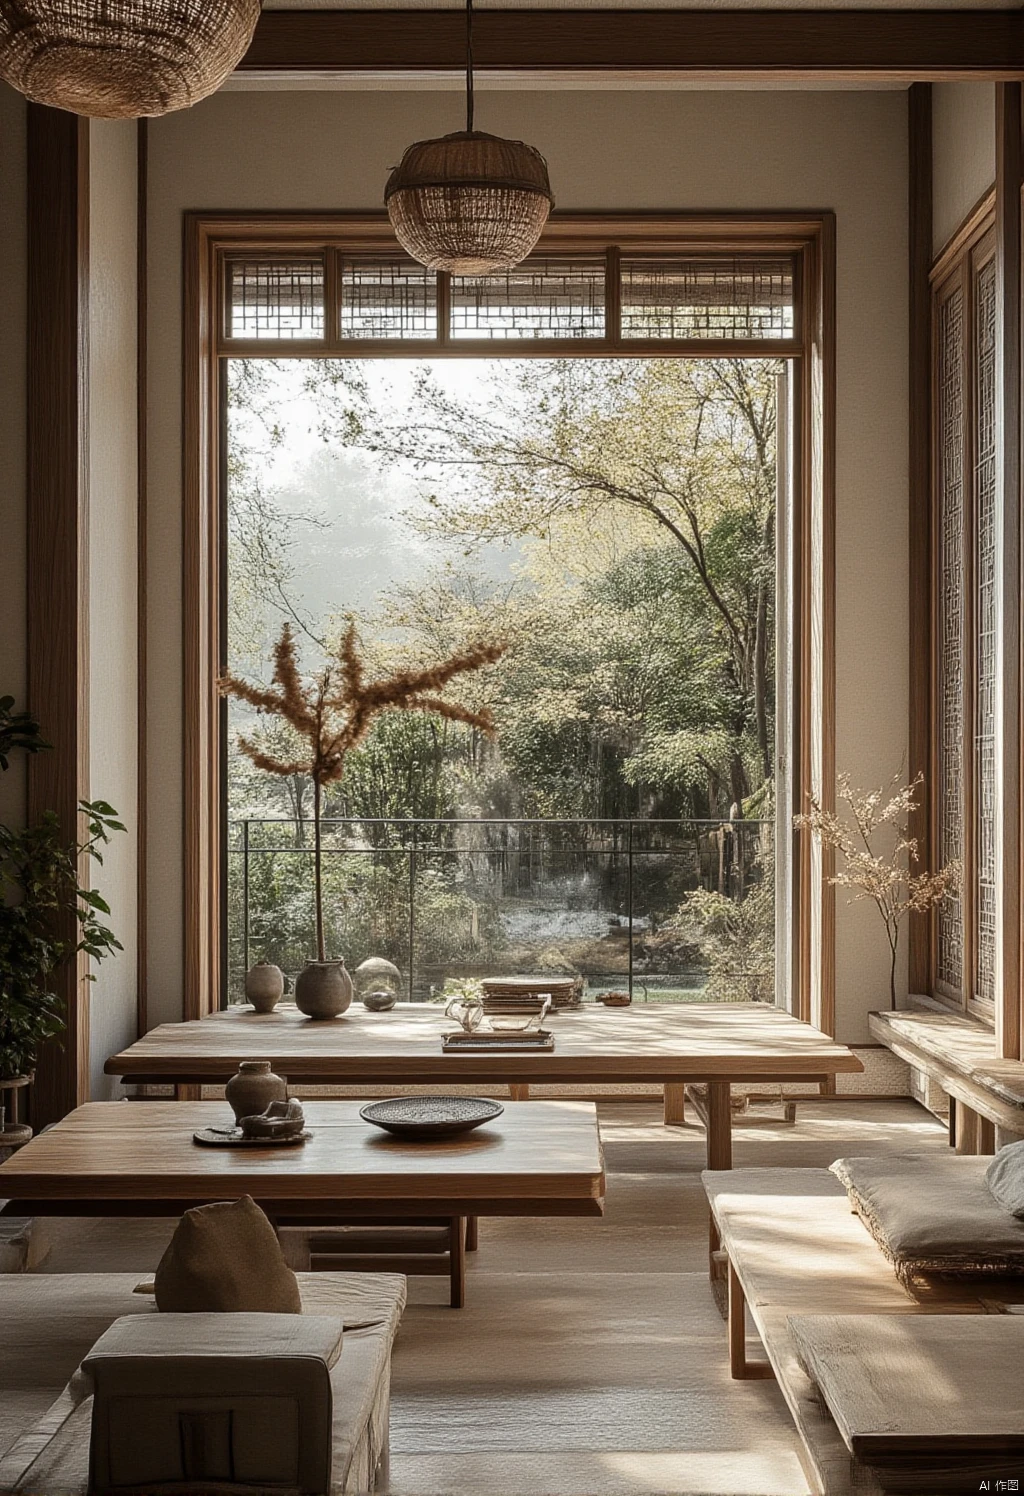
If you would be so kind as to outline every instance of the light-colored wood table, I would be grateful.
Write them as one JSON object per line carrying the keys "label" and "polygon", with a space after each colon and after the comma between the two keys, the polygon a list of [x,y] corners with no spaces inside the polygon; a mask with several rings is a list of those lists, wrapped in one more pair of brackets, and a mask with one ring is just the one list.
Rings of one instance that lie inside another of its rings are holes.
{"label": "light-colored wood table", "polygon": [[402,1004],[386,1014],[369,1013],[357,1004],[336,1020],[308,1020],[290,1004],[260,1016],[247,1007],[228,1010],[198,1021],[160,1026],[106,1063],[106,1072],[134,1083],[174,1083],[180,1095],[185,1088],[226,1082],[244,1059],[265,1058],[293,1084],[434,1084],[509,1084],[520,1098],[529,1084],[655,1083],[666,1086],[666,1119],[681,1121],[683,1087],[696,1081],[707,1085],[708,1167],[731,1168],[731,1083],[821,1082],[841,1072],[859,1072],[863,1067],[850,1049],[774,1007],[742,1004],[696,1005],[651,1003],[616,1010],[594,1005],[553,1013],[549,1022],[557,1040],[552,1053],[443,1054],[440,1038],[454,1027],[437,1004]]}
{"label": "light-colored wood table", "polygon": [[500,1118],[472,1132],[443,1140],[401,1141],[362,1120],[357,1101],[313,1101],[304,1106],[311,1137],[298,1148],[210,1148],[193,1142],[194,1130],[231,1121],[225,1102],[89,1102],[32,1141],[0,1167],[0,1198],[8,1199],[7,1213],[18,1215],[176,1215],[194,1205],[251,1195],[277,1225],[332,1226],[344,1223],[443,1225],[449,1227],[453,1304],[462,1302],[466,1219],[482,1216],[600,1216],[604,1210],[605,1174],[594,1103],[553,1101],[506,1109]]}
{"label": "light-colored wood table", "polygon": [[872,1470],[886,1493],[926,1493],[1012,1490],[1024,1476],[1024,1425],[1021,1414],[1020,1368],[1024,1352],[1024,1318],[1011,1315],[874,1315],[793,1316],[789,1322],[800,1357],[816,1384],[851,1455]]}

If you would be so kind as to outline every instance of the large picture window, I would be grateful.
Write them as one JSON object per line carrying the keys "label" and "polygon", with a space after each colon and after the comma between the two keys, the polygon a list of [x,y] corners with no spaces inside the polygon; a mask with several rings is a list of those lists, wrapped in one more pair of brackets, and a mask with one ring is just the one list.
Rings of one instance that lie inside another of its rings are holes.
{"label": "large picture window", "polygon": [[[188,831],[209,897],[195,900],[192,942],[206,1007],[237,999],[247,964],[259,954],[296,967],[310,941],[308,810],[302,784],[262,778],[233,746],[268,725],[203,696],[223,666],[258,677],[284,618],[313,653],[354,613],[369,657],[383,662],[498,631],[518,644],[480,686],[499,723],[493,745],[427,719],[376,733],[327,807],[329,906],[350,960],[385,953],[401,967],[408,996],[436,995],[447,980],[507,969],[571,969],[597,988],[629,986],[636,997],[774,999],[828,1024],[819,973],[815,1009],[810,968],[829,931],[829,895],[790,819],[829,755],[830,677],[809,642],[831,640],[830,523],[824,515],[827,422],[807,419],[829,385],[824,286],[831,222],[636,223],[557,224],[531,259],[508,275],[464,279],[433,275],[402,256],[380,222],[196,221],[191,224],[194,380],[185,379],[193,467],[190,618],[194,722]],[[776,978],[778,932],[795,932]]]}

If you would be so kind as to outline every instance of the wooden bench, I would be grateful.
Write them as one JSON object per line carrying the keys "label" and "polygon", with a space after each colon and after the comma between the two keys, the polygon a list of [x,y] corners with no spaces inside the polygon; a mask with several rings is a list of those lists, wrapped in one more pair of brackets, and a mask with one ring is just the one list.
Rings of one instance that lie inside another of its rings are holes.
{"label": "wooden bench", "polygon": [[934,1081],[950,1099],[950,1140],[959,1153],[990,1154],[1005,1143],[1024,1138],[1024,1062],[998,1058],[994,1031],[964,1016],[926,1009],[870,1013],[869,1024],[872,1035],[905,1062]]}
{"label": "wooden bench", "polygon": [[[811,1488],[822,1496],[877,1496],[881,1488],[871,1473],[855,1462],[800,1359],[789,1316],[844,1314],[984,1313],[1001,1302],[1024,1300],[1024,1283],[1018,1280],[937,1281],[911,1295],[902,1287],[858,1217],[852,1213],[843,1186],[825,1169],[782,1168],[705,1172],[703,1177],[728,1277],[728,1343],[731,1373],[736,1380],[774,1375],[787,1402],[802,1444],[805,1469]],[[747,1358],[746,1310],[748,1309],[766,1355],[758,1359]]]}

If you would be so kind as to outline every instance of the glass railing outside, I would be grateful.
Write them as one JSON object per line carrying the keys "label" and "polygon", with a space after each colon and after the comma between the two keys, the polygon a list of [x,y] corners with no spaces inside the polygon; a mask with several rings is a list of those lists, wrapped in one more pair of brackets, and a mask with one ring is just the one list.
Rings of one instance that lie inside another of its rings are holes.
{"label": "glass railing outside", "polygon": [[[628,991],[635,1001],[774,1000],[773,822],[749,820],[442,820],[330,820],[323,824],[323,882],[328,951],[344,956],[351,971],[369,955],[384,956],[399,966],[409,1000],[438,998],[453,980],[516,974],[572,974],[583,979],[586,997],[608,990]],[[312,825],[307,821],[249,818],[228,823],[227,1000],[244,1001],[244,972],[257,960],[274,961],[292,979],[314,948]]]}

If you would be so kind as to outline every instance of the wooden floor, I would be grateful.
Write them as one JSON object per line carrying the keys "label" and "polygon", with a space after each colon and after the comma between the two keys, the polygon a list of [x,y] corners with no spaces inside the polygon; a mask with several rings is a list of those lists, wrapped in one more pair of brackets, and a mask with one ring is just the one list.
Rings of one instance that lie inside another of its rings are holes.
{"label": "wooden floor", "polygon": [[[707,1212],[699,1177],[705,1151],[699,1128],[665,1129],[655,1104],[602,1104],[601,1116],[609,1176],[604,1220],[482,1221],[479,1253],[471,1260],[467,1308],[456,1312],[445,1306],[446,1284],[439,1279],[415,1279],[394,1355],[391,1496],[802,1496],[807,1492],[789,1417],[774,1383],[730,1381],[724,1325],[709,1290],[706,1272]],[[801,1102],[795,1127],[773,1120],[768,1112],[736,1127],[736,1166],[824,1166],[843,1153],[946,1147],[945,1131],[913,1102]],[[44,1271],[119,1271],[154,1267],[170,1227],[160,1222],[51,1221],[54,1245]]]}

